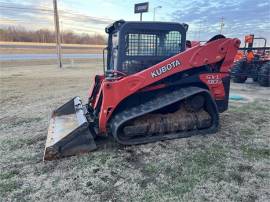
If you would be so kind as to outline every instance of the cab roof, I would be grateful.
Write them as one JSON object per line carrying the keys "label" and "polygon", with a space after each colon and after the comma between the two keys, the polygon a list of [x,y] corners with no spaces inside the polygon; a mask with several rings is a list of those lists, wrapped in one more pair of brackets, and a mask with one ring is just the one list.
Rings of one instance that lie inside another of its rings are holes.
{"label": "cab roof", "polygon": [[116,21],[105,28],[105,32],[109,34],[110,33],[120,30],[120,28],[124,25],[143,25],[152,26],[159,27],[157,26],[164,27],[166,25],[172,27],[181,27],[185,29],[186,32],[188,29],[188,24],[183,23],[171,22],[165,22],[147,21],[129,21],[119,20],[117,21]]}

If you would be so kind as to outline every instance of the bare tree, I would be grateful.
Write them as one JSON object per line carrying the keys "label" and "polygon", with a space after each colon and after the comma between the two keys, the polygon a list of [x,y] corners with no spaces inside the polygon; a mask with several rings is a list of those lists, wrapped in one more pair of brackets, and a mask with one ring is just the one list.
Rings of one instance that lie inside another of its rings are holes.
{"label": "bare tree", "polygon": [[[0,31],[0,39],[1,41],[22,42],[29,42],[50,43],[54,43],[55,41],[55,37],[54,32],[51,31],[46,29],[42,29],[34,31],[28,30],[22,27],[10,27],[6,28],[1,28]],[[106,42],[104,36],[97,34],[93,35],[85,34],[87,33],[81,34],[75,34],[74,32],[70,31],[66,31],[62,33],[64,42],[68,44],[105,44]]]}

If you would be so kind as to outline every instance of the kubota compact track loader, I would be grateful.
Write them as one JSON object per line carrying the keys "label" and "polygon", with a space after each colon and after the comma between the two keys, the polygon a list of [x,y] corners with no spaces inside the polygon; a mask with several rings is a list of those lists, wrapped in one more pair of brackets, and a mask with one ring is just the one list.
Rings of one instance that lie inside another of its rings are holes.
{"label": "kubota compact track loader", "polygon": [[211,133],[217,131],[219,124],[219,112],[227,111],[230,81],[229,71],[240,44],[240,40],[227,38],[221,35],[217,35],[204,44],[186,49],[186,33],[188,28],[186,24],[158,22],[128,22],[120,20],[107,27],[106,32],[108,36],[107,59],[104,63],[104,75],[95,75],[95,82],[89,93],[89,100],[84,106],[78,96],[74,98],[53,112],[50,122],[44,156],[44,160],[51,160],[94,150],[96,149],[95,138],[105,135],[112,135],[117,142],[126,145],[132,145],[176,138],[187,137],[193,135]]}

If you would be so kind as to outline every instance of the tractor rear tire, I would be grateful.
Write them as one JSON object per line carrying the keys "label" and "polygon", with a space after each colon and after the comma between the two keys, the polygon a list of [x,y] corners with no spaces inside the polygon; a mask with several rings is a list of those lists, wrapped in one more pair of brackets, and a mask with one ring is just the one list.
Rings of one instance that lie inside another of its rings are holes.
{"label": "tractor rear tire", "polygon": [[236,62],[233,67],[231,73],[233,82],[236,83],[243,83],[247,80],[247,76],[245,75],[243,75],[243,70],[242,68],[244,64],[244,60],[240,60]]}
{"label": "tractor rear tire", "polygon": [[268,87],[270,86],[270,62],[268,62],[264,64],[263,65],[260,70],[259,73],[258,78],[258,82],[261,86]]}
{"label": "tractor rear tire", "polygon": [[253,77],[253,81],[256,82],[258,81],[258,77]]}

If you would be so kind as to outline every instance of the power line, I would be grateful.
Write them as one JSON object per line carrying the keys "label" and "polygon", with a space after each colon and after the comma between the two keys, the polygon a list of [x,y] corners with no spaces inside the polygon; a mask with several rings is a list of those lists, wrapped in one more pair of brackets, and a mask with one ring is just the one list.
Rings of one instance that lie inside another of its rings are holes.
{"label": "power line", "polygon": [[224,17],[221,17],[220,28],[220,34],[222,34],[223,28],[225,26],[224,21]]}
{"label": "power line", "polygon": [[[63,12],[59,15],[64,19],[68,19],[70,20],[79,22],[80,21],[79,18],[83,18],[85,20],[89,19],[89,22],[97,21],[99,25],[100,24],[107,24],[113,22],[111,21],[115,21],[113,19],[109,19],[97,17],[90,16],[81,14],[69,13],[63,13]],[[30,10],[32,14],[45,15],[52,14],[52,12],[50,11],[46,11],[39,9],[35,9],[35,10],[28,8],[20,8],[20,10],[24,10],[29,11]],[[10,7],[9,6],[10,12],[18,12],[16,7],[14,9]],[[2,7],[3,9],[3,6],[0,6],[0,8]],[[28,12],[26,13],[29,14]]]}
{"label": "power line", "polygon": [[[19,22],[24,23],[28,21],[28,22],[32,20],[30,19],[26,20],[16,19],[1,19],[0,17],[0,21],[5,22],[11,21],[14,22]],[[74,23],[73,22],[61,21],[63,23],[61,24],[68,25],[75,27],[79,27],[81,29],[85,29],[83,28],[82,27],[78,25],[74,25]],[[53,26],[50,21],[39,21],[39,24],[49,25]],[[103,27],[87,26],[89,25],[85,26],[88,28],[97,29],[103,29]]]}
{"label": "power line", "polygon": [[[99,32],[96,30],[100,30],[104,28],[100,28],[93,26],[87,26],[87,28],[79,27],[78,27],[72,23],[72,21],[78,22],[85,23],[85,21],[93,22],[98,21],[98,23],[93,23],[98,25],[107,24],[113,21],[113,19],[110,19],[102,17],[96,17],[83,14],[70,10],[59,10],[61,15],[60,15],[62,19],[65,19],[70,22],[62,21],[63,23],[71,26],[76,28],[75,29],[76,31],[91,32],[96,33],[94,32]],[[48,7],[44,7],[44,6],[39,8],[27,7],[25,5],[19,6],[15,4],[2,2],[0,0],[0,8],[3,8],[9,10],[9,12],[16,12],[21,11],[24,13],[29,14],[29,10],[33,14],[45,15],[50,16],[49,14],[53,14],[53,10],[49,9]],[[26,22],[31,20],[33,19],[27,18],[23,21],[21,17],[19,20],[15,18],[15,19],[11,17],[2,21],[11,21],[19,23],[22,22]],[[51,20],[54,20],[49,18],[45,20],[41,19],[42,21],[39,22],[40,25],[45,25],[50,26]],[[74,31],[70,28],[66,30],[70,30]]]}
{"label": "power line", "polygon": [[[24,4],[19,4],[21,5],[14,3],[0,2],[0,4],[2,4],[6,6],[18,7],[22,7],[29,8],[29,6],[36,7],[34,4],[26,4],[28,5]],[[45,10],[49,10],[53,11],[52,8],[53,7],[44,6],[40,6],[43,4],[38,4],[38,8],[45,9]]]}
{"label": "power line", "polygon": [[[0,8],[4,8],[12,10],[12,9],[16,11],[17,10],[25,10],[38,11],[46,13],[53,13],[53,10],[49,9],[41,8],[33,8],[18,6],[11,6],[7,4],[5,5],[1,5],[2,2],[0,2]],[[79,13],[75,11],[67,10],[59,10],[59,13],[62,15],[70,15],[76,17],[80,16],[83,17],[91,18],[95,20],[99,20],[108,21],[113,21],[113,19],[106,18],[102,17],[96,17],[83,14]]]}
{"label": "power line", "polygon": [[32,8],[28,8],[18,7],[8,6],[4,6],[0,5],[0,8],[14,9],[21,10],[29,10],[36,11],[51,12],[51,13],[54,11],[45,9]]}

